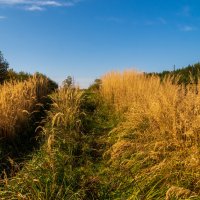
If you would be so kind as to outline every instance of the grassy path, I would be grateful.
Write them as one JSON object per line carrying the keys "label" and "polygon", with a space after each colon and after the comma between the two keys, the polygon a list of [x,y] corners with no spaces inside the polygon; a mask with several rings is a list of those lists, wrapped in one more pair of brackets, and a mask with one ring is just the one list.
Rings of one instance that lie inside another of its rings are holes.
{"label": "grassy path", "polygon": [[[0,199],[4,200],[8,199],[55,200],[127,200],[160,200],[165,199],[165,195],[167,191],[167,177],[168,173],[150,173],[155,164],[153,159],[146,159],[145,154],[142,154],[144,147],[142,143],[133,143],[138,141],[134,138],[135,130],[130,135],[130,130],[120,125],[124,123],[124,115],[121,115],[114,110],[112,105],[109,105],[104,101],[99,93],[89,90],[81,91],[74,89],[61,89],[52,96],[53,103],[47,117],[46,124],[42,129],[44,140],[39,149],[33,152],[31,160],[26,160],[23,168],[14,177],[0,180]],[[172,192],[179,190],[178,192],[182,192],[179,187],[174,187]],[[135,144],[143,148],[139,149],[135,148]],[[198,200],[198,196],[189,199]],[[128,133],[123,135],[123,129]],[[171,198],[168,200],[175,199],[182,199],[180,198]],[[139,152],[132,152],[136,149]],[[186,190],[183,192],[190,192]]]}

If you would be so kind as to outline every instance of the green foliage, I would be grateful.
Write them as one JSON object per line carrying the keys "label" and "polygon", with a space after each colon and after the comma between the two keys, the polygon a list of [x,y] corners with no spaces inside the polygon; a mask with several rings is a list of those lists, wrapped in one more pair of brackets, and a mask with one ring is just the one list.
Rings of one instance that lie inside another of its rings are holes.
{"label": "green foliage", "polygon": [[9,66],[8,62],[4,59],[2,52],[0,50],[0,84],[1,84],[5,81],[7,77],[7,73]]}
{"label": "green foliage", "polygon": [[72,77],[71,76],[67,76],[67,78],[63,81],[62,85],[64,86],[62,87],[69,88],[74,86],[74,82]]}
{"label": "green foliage", "polygon": [[93,84],[89,86],[88,90],[94,91],[98,91],[100,89],[102,81],[100,80],[102,79],[95,79],[94,83]]}
{"label": "green foliage", "polygon": [[177,76],[178,80],[178,84],[182,84],[182,83],[186,85],[193,83],[197,84],[200,76],[200,63],[197,63],[193,65],[187,65],[189,66],[179,69],[178,69],[171,71],[164,71],[160,73],[144,73],[148,76],[154,75],[158,75],[160,77],[161,81],[167,76],[174,77],[176,79]]}
{"label": "green foliage", "polygon": [[[0,52],[0,84],[1,84],[5,81],[14,81],[12,80],[19,81],[24,81],[34,76],[32,74],[21,71],[20,72],[16,72],[12,69],[9,69],[9,65],[7,61],[5,60],[1,51]],[[58,84],[54,81],[45,75],[41,73],[37,72],[36,71],[36,76],[42,76],[44,78],[48,79],[48,87],[50,91],[53,91],[58,88]],[[68,83],[69,85],[69,82]]]}
{"label": "green foliage", "polygon": [[[9,69],[7,73],[7,79],[5,80],[10,81],[14,81],[12,80],[19,81],[23,81],[27,80],[32,77],[34,76],[32,74],[21,71],[22,72],[16,72],[12,69]],[[48,85],[49,91],[53,91],[57,89],[58,88],[58,84],[54,81],[45,75],[41,73],[37,72],[34,74],[39,77],[40,76],[48,80]]]}
{"label": "green foliage", "polygon": [[14,69],[9,69],[7,75],[7,80],[9,81],[13,80],[22,81],[28,80],[31,76],[32,78],[32,75],[28,73],[22,71],[18,73],[13,70]]}

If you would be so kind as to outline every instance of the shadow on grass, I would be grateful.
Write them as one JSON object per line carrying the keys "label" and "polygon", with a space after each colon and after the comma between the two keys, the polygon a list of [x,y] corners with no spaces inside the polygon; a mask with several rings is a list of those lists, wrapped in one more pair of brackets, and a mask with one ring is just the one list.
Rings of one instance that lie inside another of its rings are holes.
{"label": "shadow on grass", "polygon": [[42,101],[43,106],[39,105],[35,107],[35,112],[33,112],[29,118],[28,124],[20,125],[20,131],[17,131],[16,136],[13,138],[0,138],[0,172],[1,178],[7,177],[11,177],[15,176],[18,171],[23,167],[24,163],[27,159],[31,159],[32,156],[31,156],[33,152],[39,148],[43,140],[43,137],[41,133],[41,129],[37,128],[38,126],[43,127],[45,123],[46,114],[47,112],[46,111],[50,109],[51,101],[50,97],[45,97]]}

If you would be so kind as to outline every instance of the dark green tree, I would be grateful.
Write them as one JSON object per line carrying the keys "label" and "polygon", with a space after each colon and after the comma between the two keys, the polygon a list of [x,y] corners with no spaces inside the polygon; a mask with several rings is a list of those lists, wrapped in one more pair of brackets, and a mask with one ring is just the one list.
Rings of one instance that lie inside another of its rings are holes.
{"label": "dark green tree", "polygon": [[4,59],[2,52],[0,50],[0,84],[1,84],[6,80],[9,66],[8,62]]}
{"label": "dark green tree", "polygon": [[22,71],[20,72],[16,72],[12,69],[8,69],[7,74],[7,80],[9,81],[13,80],[22,81],[28,80],[31,76],[32,78],[32,75],[28,73]]}
{"label": "dark green tree", "polygon": [[166,77],[173,77],[173,79],[171,80],[178,78],[178,82],[176,83],[181,84],[187,85],[190,84],[198,84],[200,77],[200,63],[197,63],[193,65],[189,65],[186,67],[181,68],[172,70],[173,71],[165,71],[158,73],[144,73],[148,76],[156,75],[160,77],[161,81]]}
{"label": "dark green tree", "polygon": [[90,85],[88,89],[94,91],[98,91],[100,88],[102,83],[101,79],[95,79],[94,83],[91,85]]}
{"label": "dark green tree", "polygon": [[68,87],[73,87],[74,86],[74,82],[72,77],[71,76],[67,76],[67,78],[63,81],[62,85],[64,86],[62,87],[70,88]]}

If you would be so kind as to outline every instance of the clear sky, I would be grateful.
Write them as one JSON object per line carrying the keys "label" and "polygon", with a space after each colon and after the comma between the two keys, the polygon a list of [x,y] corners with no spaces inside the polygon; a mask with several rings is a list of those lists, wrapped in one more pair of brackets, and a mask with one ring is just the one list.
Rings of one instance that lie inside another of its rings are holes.
{"label": "clear sky", "polygon": [[200,61],[200,0],[0,0],[0,49],[14,70],[30,72],[40,71],[56,81],[60,83],[69,75],[73,76],[78,83],[83,87],[88,86],[94,79],[111,70],[120,70],[133,68],[143,71],[153,71],[172,70],[174,64],[178,67],[182,67]]}

